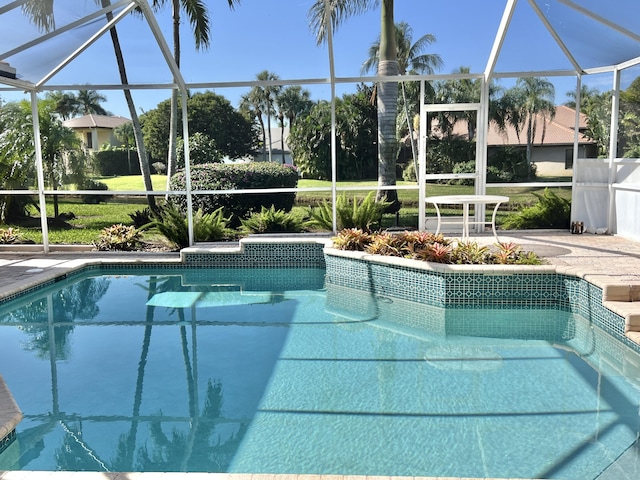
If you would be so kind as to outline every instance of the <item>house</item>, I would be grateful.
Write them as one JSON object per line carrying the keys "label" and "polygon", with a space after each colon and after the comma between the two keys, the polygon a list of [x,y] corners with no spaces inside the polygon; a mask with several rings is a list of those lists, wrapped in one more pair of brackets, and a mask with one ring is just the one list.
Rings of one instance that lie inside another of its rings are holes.
{"label": "house", "polygon": [[[555,117],[550,120],[538,115],[536,133],[532,148],[532,163],[536,165],[537,174],[541,176],[572,176],[575,123],[575,110],[566,106],[555,106]],[[527,135],[524,129],[518,133],[513,126],[507,126],[504,132],[499,130],[495,124],[491,123],[487,131],[487,148],[489,157],[496,149],[508,146],[512,147],[526,149],[527,145]],[[579,117],[578,150],[578,158],[597,158],[597,146],[596,142],[586,137],[585,132],[587,127],[586,116],[581,113]],[[460,121],[455,124],[452,134],[467,138],[468,135],[467,123]],[[434,120],[432,126],[434,130],[438,131],[438,122]]]}
{"label": "house", "polygon": [[129,119],[118,116],[110,116],[90,114],[84,116],[70,119],[63,122],[63,125],[75,131],[77,136],[81,139],[84,149],[91,152],[98,151],[103,144],[118,145],[121,143],[115,137],[114,130],[121,125],[132,122]]}
{"label": "house", "polygon": [[[283,132],[280,127],[275,128],[271,128],[271,162],[282,163],[293,165],[293,159],[291,151],[287,141],[289,134],[289,127],[285,127]],[[261,148],[255,154],[252,161],[269,161],[269,150],[267,147],[264,154]],[[268,145],[269,139],[268,133],[266,140]]]}
{"label": "house", "polygon": [[[531,160],[536,166],[538,175],[545,176],[572,176],[575,123],[575,110],[566,106],[555,106],[555,118],[546,121],[546,128],[544,124],[544,120],[540,114],[537,122],[536,135],[533,143]],[[527,143],[527,136],[524,130],[518,135],[513,127],[509,126],[504,133],[500,131],[493,123],[487,131],[488,154],[491,155],[493,149],[508,146],[526,149]],[[585,136],[587,124],[585,115],[580,113],[579,120],[578,145],[578,158],[597,158],[597,143]]]}

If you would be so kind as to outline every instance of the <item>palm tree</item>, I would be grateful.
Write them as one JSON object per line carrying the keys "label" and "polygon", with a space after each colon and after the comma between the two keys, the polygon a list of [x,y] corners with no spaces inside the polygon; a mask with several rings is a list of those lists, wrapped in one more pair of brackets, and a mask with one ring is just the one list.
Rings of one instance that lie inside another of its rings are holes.
{"label": "palm tree", "polygon": [[[438,54],[428,54],[422,53],[427,47],[437,40],[433,34],[425,34],[413,44],[413,31],[407,22],[395,23],[395,36],[397,52],[398,74],[403,75],[421,73],[433,74],[437,70],[441,68],[444,63]],[[411,144],[415,171],[417,172],[417,150],[413,133],[412,122],[408,107],[407,98],[404,81],[401,85],[405,119]],[[362,74],[377,70],[380,56],[380,37],[369,47],[369,57],[362,66]]]}
{"label": "palm tree", "polygon": [[94,90],[80,90],[76,98],[79,113],[86,115],[90,114],[107,115],[108,113],[101,105],[102,102],[106,102],[108,98]]}
{"label": "palm tree", "polygon": [[76,116],[79,108],[77,97],[72,93],[68,93],[59,90],[46,93],[46,98],[51,99],[55,104],[56,111],[64,121]]}
{"label": "palm tree", "polygon": [[515,86],[508,90],[505,95],[510,106],[510,112],[508,121],[515,129],[518,136],[522,130],[526,130],[526,137],[527,141],[526,154],[529,175],[531,167],[532,146],[536,136],[539,121],[542,121],[542,130],[541,141],[544,141],[547,122],[554,118],[555,112],[555,87],[547,79],[538,77],[518,78]]}
{"label": "palm tree", "polygon": [[[180,68],[181,50],[180,30],[181,14],[182,9],[186,13],[194,35],[196,50],[207,49],[210,45],[210,22],[205,1],[199,0],[153,0],[152,5],[154,9],[160,8],[170,2],[172,9],[173,33],[173,53],[176,64]],[[177,155],[176,151],[178,122],[178,91],[173,88],[171,98],[169,142],[167,165],[167,190],[170,190],[170,180],[175,171]],[[236,3],[240,4],[240,0],[227,0],[229,8],[233,9]]]}
{"label": "palm tree", "polygon": [[[395,76],[399,74],[399,67],[396,44],[393,0],[316,0],[309,11],[310,24],[319,44],[326,39],[328,28],[326,10],[328,5],[331,24],[333,28],[337,27],[343,19],[351,15],[357,14],[380,4],[381,8],[381,27],[377,73],[378,77]],[[383,81],[377,86],[378,128],[378,187],[396,186],[396,166],[397,144],[396,135],[398,83],[394,81],[390,82]],[[376,199],[391,202],[390,211],[397,211],[400,205],[398,201],[397,191],[380,189],[377,193]]]}
{"label": "palm tree", "polygon": [[[267,160],[267,147],[268,149],[268,160],[271,161],[271,117],[276,114],[274,106],[277,97],[282,89],[280,85],[259,85],[252,88],[248,94],[242,96],[240,106],[240,110],[257,120],[261,129],[263,144],[263,159]],[[275,73],[264,70],[256,75],[256,80],[261,81],[275,81],[280,79]],[[265,128],[263,116],[266,116],[267,121],[267,125]]]}
{"label": "palm tree", "polygon": [[[589,87],[586,85],[582,84],[580,88],[580,110],[582,113],[586,113],[586,109],[590,101],[593,97],[598,95],[600,92],[598,89]],[[576,98],[577,94],[576,90],[572,90],[565,93],[568,99],[565,103],[565,105],[573,109],[576,109]]]}
{"label": "palm tree", "polygon": [[[125,88],[123,91],[132,122],[137,148],[140,167],[145,189],[148,192],[153,191],[149,161],[144,144],[142,130],[140,122],[130,90]],[[114,25],[110,30],[110,34],[122,85],[128,85],[128,81],[124,59],[116,28]],[[152,212],[157,210],[154,195],[147,195],[147,202]],[[105,8],[111,4],[111,0],[99,0],[102,7]],[[113,20],[113,14],[110,10],[106,15],[107,21]]]}
{"label": "palm tree", "polygon": [[284,137],[285,117],[291,129],[297,116],[310,110],[313,104],[310,98],[310,92],[298,85],[285,87],[276,97],[275,102],[277,108],[279,121],[281,128],[282,160],[285,164],[284,143]]}

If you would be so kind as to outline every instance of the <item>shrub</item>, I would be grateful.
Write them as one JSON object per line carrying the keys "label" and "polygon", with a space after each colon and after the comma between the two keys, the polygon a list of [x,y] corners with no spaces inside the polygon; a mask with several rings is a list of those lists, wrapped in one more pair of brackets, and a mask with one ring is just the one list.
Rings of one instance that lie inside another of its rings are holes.
{"label": "shrub", "polygon": [[93,154],[93,160],[94,166],[99,175],[104,176],[131,175],[140,174],[140,169],[137,151],[133,150],[117,149],[109,149],[99,151]]}
{"label": "shrub", "polygon": [[142,237],[142,232],[134,227],[121,224],[116,224],[109,227],[105,227],[101,232],[98,240],[94,242],[95,249],[102,251],[134,251],[139,249],[143,246]]}
{"label": "shrub", "polygon": [[337,235],[332,239],[334,247],[341,250],[364,251],[371,242],[372,241],[372,237],[370,233],[358,228],[347,228],[337,232]]}
{"label": "shrub", "polygon": [[129,216],[133,222],[133,224],[136,228],[140,228],[149,223],[153,220],[153,215],[151,210],[148,206],[142,210],[137,210],[133,213],[129,214]]}
{"label": "shrub", "polygon": [[[212,163],[200,165],[194,165],[191,169],[192,190],[218,190],[272,188],[296,188],[298,179],[298,175],[295,169],[289,166],[274,163],[258,162],[254,162],[246,164],[224,164]],[[268,208],[272,206],[277,210],[291,211],[295,200],[295,192],[290,193],[222,194],[198,194],[193,196],[193,202],[194,208],[202,209],[204,213],[211,213],[221,207],[233,218],[232,225],[240,225],[240,219],[248,217],[252,212],[260,211],[263,206]],[[171,190],[182,190],[186,188],[184,171],[180,171],[171,178]],[[182,197],[171,199],[182,212],[186,212],[186,198]]]}
{"label": "shrub", "polygon": [[520,212],[514,213],[506,217],[502,224],[502,228],[509,229],[560,228],[569,229],[571,205],[569,200],[560,197],[551,190],[546,187],[542,194],[533,193],[537,199],[537,203],[532,206],[523,208]]}
{"label": "shrub", "polygon": [[[357,198],[349,199],[344,194],[337,197],[336,202],[337,230],[341,230],[347,228],[358,228],[370,232],[380,229],[382,217],[385,210],[390,204],[390,202],[379,202],[375,200],[375,192],[370,192],[365,198],[359,201]],[[309,226],[325,230],[332,230],[333,226],[333,210],[330,202],[325,201],[317,207],[312,207],[310,211],[310,219],[308,223]]]}
{"label": "shrub", "polygon": [[[79,189],[84,190],[94,190],[107,191],[108,187],[105,183],[93,180],[88,178],[83,180],[83,183],[78,186]],[[98,204],[104,202],[113,196],[109,195],[82,195],[81,198],[83,203],[88,204]]]}
{"label": "shrub", "polygon": [[179,249],[189,246],[189,240],[187,219],[175,206],[169,204],[158,208],[158,213],[153,213],[151,222],[141,228],[145,230],[150,229],[157,231]]}
{"label": "shrub", "polygon": [[441,235],[435,235],[428,232],[410,231],[394,234],[387,232],[369,233],[359,229],[351,229],[340,230],[332,240],[335,248],[343,250],[366,251],[367,253],[399,257],[448,264],[505,264],[538,265],[542,263],[541,259],[533,252],[522,251],[520,247],[513,243],[499,243],[495,245],[495,253],[488,247],[479,245],[475,242],[466,241],[453,245]]}
{"label": "shrub", "polygon": [[206,214],[200,208],[196,213],[193,219],[194,237],[195,241],[209,242],[220,241],[225,239],[233,235],[233,230],[227,227],[231,217],[224,217],[222,206],[213,212]]}
{"label": "shrub", "polygon": [[[173,204],[168,204],[158,209],[158,213],[152,215],[152,221],[142,227],[144,229],[152,229],[157,231],[161,234],[178,249],[188,247],[189,243],[188,220]],[[223,214],[223,209],[220,208],[206,215],[200,208],[193,217],[194,240],[208,242],[222,240],[231,235],[233,231],[226,226],[230,218],[225,218]]]}
{"label": "shrub", "polygon": [[254,213],[247,219],[242,219],[241,222],[242,225],[241,230],[247,233],[276,233],[285,232],[298,233],[303,231],[304,227],[302,219],[290,212],[286,212],[282,210],[277,210],[272,205],[269,209],[263,206],[259,213]]}

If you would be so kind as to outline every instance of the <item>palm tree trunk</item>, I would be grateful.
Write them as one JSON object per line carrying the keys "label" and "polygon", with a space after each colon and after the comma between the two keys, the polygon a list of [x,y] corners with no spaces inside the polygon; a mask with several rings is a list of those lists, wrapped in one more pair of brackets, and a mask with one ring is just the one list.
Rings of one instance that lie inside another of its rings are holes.
{"label": "palm tree trunk", "polygon": [[[175,172],[177,156],[176,148],[177,142],[178,114],[178,91],[174,88],[172,91],[170,109],[170,127],[168,148],[166,190],[170,190],[170,182],[171,178]],[[172,5],[174,55],[174,59],[178,68],[180,68],[180,55],[181,55],[179,30],[180,20],[180,7],[179,0],[173,0]]]}
{"label": "palm tree trunk", "polygon": [[[377,94],[378,122],[378,186],[391,186],[396,185],[396,166],[397,146],[396,133],[398,82],[379,82]],[[397,51],[395,39],[395,26],[393,12],[394,0],[383,0],[381,8],[381,31],[379,53],[378,76],[393,76],[398,75],[399,69],[397,58]],[[378,200],[385,199],[392,203],[388,211],[397,211],[399,207],[397,190],[379,190],[376,197]]]}
{"label": "palm tree trunk", "polygon": [[[144,186],[146,191],[152,191],[153,189],[150,174],[150,169],[147,154],[144,145],[141,127],[130,90],[125,88],[123,91],[133,126],[139,160],[140,167],[143,178]],[[115,26],[110,29],[110,33],[118,66],[121,82],[124,86],[128,84],[128,80],[122,52],[116,28]],[[156,210],[155,197],[152,195],[147,195],[147,201],[150,208],[154,211]],[[104,9],[111,4],[110,0],[101,0],[101,5]],[[108,22],[112,20],[113,14],[109,12],[106,14]]]}

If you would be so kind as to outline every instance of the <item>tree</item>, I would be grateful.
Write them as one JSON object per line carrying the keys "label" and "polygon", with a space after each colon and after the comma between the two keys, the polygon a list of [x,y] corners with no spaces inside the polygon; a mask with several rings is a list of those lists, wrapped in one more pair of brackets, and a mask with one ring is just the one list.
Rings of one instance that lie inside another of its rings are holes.
{"label": "tree", "polygon": [[[258,85],[252,88],[248,94],[244,95],[241,99],[240,109],[253,119],[257,120],[262,134],[263,144],[263,159],[267,161],[267,151],[268,153],[268,160],[271,161],[272,144],[271,137],[271,117],[277,114],[274,107],[276,98],[281,91],[282,87],[278,85],[268,85]],[[256,80],[264,82],[279,80],[279,77],[274,73],[264,70],[256,75]],[[263,116],[267,118],[267,125],[265,128]]]}
{"label": "tree", "polygon": [[[65,157],[80,149],[80,141],[73,131],[63,125],[56,111],[56,102],[51,99],[45,99],[38,102],[38,108],[40,137],[44,178],[51,189],[56,191],[62,183],[66,173]],[[33,129],[29,126],[33,120],[31,114],[31,104],[25,100],[11,106],[3,107],[2,116],[3,120],[2,125],[5,130],[0,137],[0,154],[11,167],[7,172],[9,177],[4,180],[11,186],[24,186],[25,177],[15,169],[35,163],[35,151]],[[59,216],[57,195],[54,195],[54,217]],[[6,217],[9,209],[4,212]]]}
{"label": "tree", "polygon": [[122,124],[115,128],[114,131],[115,138],[123,145],[127,152],[127,160],[129,171],[130,175],[132,171],[131,158],[131,149],[135,144],[135,136],[133,128],[133,124],[130,122]]}
{"label": "tree", "polygon": [[310,98],[310,92],[298,85],[283,88],[276,97],[275,102],[277,108],[279,123],[281,128],[282,156],[282,163],[285,164],[284,139],[285,117],[290,128],[293,126],[296,118],[300,115],[308,112],[313,104]]}
{"label": "tree", "polygon": [[74,94],[58,90],[56,91],[47,92],[46,97],[55,102],[57,112],[63,120],[66,120],[76,116],[79,108],[77,98]]}
{"label": "tree", "polygon": [[[26,189],[33,185],[35,181],[33,131],[30,111],[25,111],[23,104],[12,102],[1,105],[0,112],[0,185],[2,190]],[[26,209],[31,201],[28,196],[18,195],[20,196],[2,195],[0,199],[0,223],[4,223],[27,215]]]}
{"label": "tree", "polygon": [[[360,85],[356,94],[346,94],[336,100],[336,139],[338,180],[368,179],[375,178],[377,169],[377,117],[376,106],[370,102],[374,87]],[[319,101],[313,106],[308,114],[296,120],[290,131],[289,142],[299,171],[306,178],[328,179],[331,175],[331,107],[328,101]]]}
{"label": "tree", "polygon": [[[310,9],[309,14],[311,27],[314,32],[319,44],[327,38],[328,20],[334,28],[345,18],[381,4],[381,27],[377,73],[379,77],[394,76],[399,74],[395,36],[394,7],[394,0],[316,0]],[[397,103],[398,84],[394,81],[389,82],[381,81],[377,87],[378,143],[378,187],[396,186],[396,162],[398,143],[396,139]],[[385,200],[391,203],[389,211],[396,211],[400,206],[396,189],[380,189],[376,196],[376,200]],[[326,14],[326,6],[329,5],[329,19]]]}
{"label": "tree", "polygon": [[[426,54],[421,52],[437,40],[433,34],[425,34],[413,44],[413,29],[405,22],[395,23],[395,38],[397,51],[398,69],[398,74],[403,75],[421,73],[431,74],[442,67],[443,62],[439,54]],[[413,133],[412,122],[408,104],[405,86],[405,82],[401,82],[402,102],[404,113],[404,118],[400,117],[396,122],[406,125],[410,139],[414,167],[417,172],[417,150]],[[367,73],[373,70],[377,70],[380,57],[380,36],[369,48],[369,57],[362,66],[362,72]],[[398,140],[404,135],[400,132]]]}
{"label": "tree", "polygon": [[553,84],[544,78],[536,77],[518,78],[515,86],[508,90],[503,98],[507,100],[504,104],[508,112],[507,121],[515,128],[518,135],[524,130],[526,134],[527,145],[526,151],[527,165],[531,166],[532,145],[535,140],[539,121],[543,122],[541,139],[544,141],[546,125],[555,115],[555,90]]}
{"label": "tree", "polygon": [[[580,110],[582,113],[586,113],[590,99],[594,96],[600,93],[597,89],[586,86],[588,85],[581,84],[580,93]],[[576,90],[571,90],[566,93],[566,96],[570,99],[565,102],[565,105],[573,109],[576,109]]]}
{"label": "tree", "polygon": [[101,103],[106,102],[108,98],[94,90],[80,90],[76,98],[78,106],[78,112],[83,115],[95,114],[100,115],[108,115],[108,113],[101,105]]}
{"label": "tree", "polygon": [[[232,159],[240,158],[252,155],[257,145],[257,140],[251,122],[235,109],[226,98],[213,92],[204,92],[191,95],[187,100],[187,106],[190,135],[200,133],[216,143],[216,151],[211,153],[219,160],[226,156]],[[144,139],[153,160],[158,161],[167,159],[167,140],[169,133],[170,99],[159,103],[156,108],[148,111],[142,117]],[[178,122],[182,119],[181,108],[178,112]],[[181,134],[178,139],[182,138]]]}
{"label": "tree", "polygon": [[[173,33],[173,52],[176,65],[180,68],[181,54],[180,27],[182,9],[186,13],[194,35],[196,50],[207,49],[210,45],[210,23],[206,5],[202,0],[153,0],[152,5],[156,10],[170,2],[172,7]],[[170,179],[175,170],[178,117],[178,91],[174,89],[171,96],[170,122],[169,143],[167,162],[167,190],[169,189]],[[231,9],[241,0],[227,0],[228,5]]]}
{"label": "tree", "polygon": [[[149,192],[153,190],[151,179],[150,165],[143,140],[142,130],[140,122],[130,90],[126,88],[123,91],[132,122],[137,149],[139,162],[145,190]],[[110,30],[110,34],[118,68],[120,78],[122,85],[128,85],[128,81],[126,69],[117,31],[114,25]],[[147,195],[147,202],[151,210],[157,210],[154,195]],[[110,0],[99,0],[102,7],[105,8],[109,6],[111,2]],[[113,13],[109,11],[106,15],[107,21],[113,20]]]}

